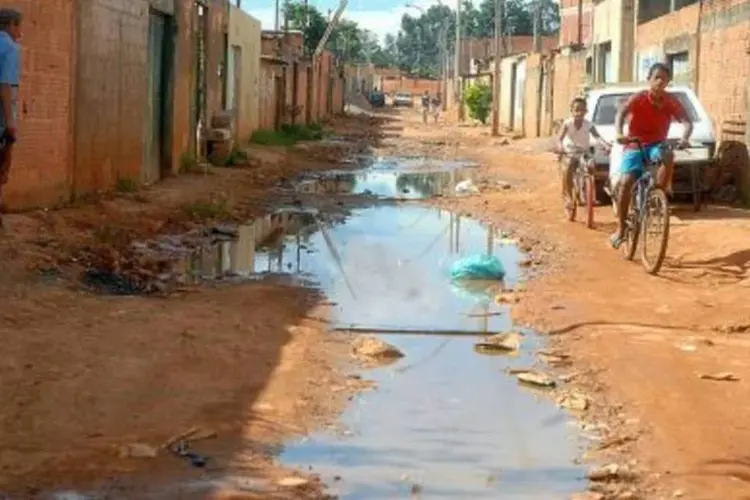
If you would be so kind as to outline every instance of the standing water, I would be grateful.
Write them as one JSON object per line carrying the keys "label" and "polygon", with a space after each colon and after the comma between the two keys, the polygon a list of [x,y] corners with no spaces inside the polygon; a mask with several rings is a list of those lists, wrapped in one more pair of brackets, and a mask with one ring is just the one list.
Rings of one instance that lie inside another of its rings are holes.
{"label": "standing water", "polygon": [[[404,498],[417,491],[427,499],[563,499],[583,488],[584,469],[572,464],[581,444],[566,424],[567,417],[548,399],[518,386],[516,380],[503,372],[508,368],[533,365],[532,351],[542,340],[531,332],[525,332],[524,347],[518,357],[486,357],[473,352],[477,334],[507,331],[513,328],[506,309],[497,305],[482,289],[465,289],[451,283],[448,269],[459,257],[488,252],[499,257],[507,270],[506,286],[518,282],[520,251],[495,229],[440,209],[394,205],[358,210],[343,223],[324,230],[312,229],[302,242],[293,234],[274,250],[261,255],[255,264],[256,271],[291,272],[313,278],[335,304],[334,326],[346,330],[404,332],[379,336],[406,354],[398,364],[362,373],[376,382],[379,390],[360,395],[343,416],[344,433],[322,432],[287,446],[280,459],[285,463],[319,473],[331,488],[331,493],[353,500]],[[454,335],[424,335],[451,331]]]}

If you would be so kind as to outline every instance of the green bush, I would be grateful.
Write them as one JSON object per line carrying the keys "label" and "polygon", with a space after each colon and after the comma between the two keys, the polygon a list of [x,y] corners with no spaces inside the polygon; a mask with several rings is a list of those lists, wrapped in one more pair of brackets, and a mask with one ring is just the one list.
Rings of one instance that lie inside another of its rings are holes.
{"label": "green bush", "polygon": [[491,111],[492,97],[492,90],[489,85],[482,83],[476,83],[468,88],[464,97],[464,102],[468,109],[470,117],[474,119],[479,120],[482,124],[486,124]]}

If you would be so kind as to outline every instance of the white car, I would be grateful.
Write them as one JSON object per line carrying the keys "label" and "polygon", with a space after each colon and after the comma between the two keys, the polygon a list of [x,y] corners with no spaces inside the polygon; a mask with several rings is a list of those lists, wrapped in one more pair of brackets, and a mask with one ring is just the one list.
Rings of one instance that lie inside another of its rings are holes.
{"label": "white car", "polygon": [[[690,142],[695,147],[682,151],[675,151],[675,183],[674,188],[676,194],[693,194],[699,187],[693,185],[693,169],[699,174],[701,169],[711,163],[716,147],[715,132],[710,118],[692,90],[686,86],[670,86],[666,90],[678,99],[693,122],[694,127]],[[645,90],[645,86],[631,86],[621,85],[589,90],[587,97],[587,106],[588,110],[586,118],[592,122],[602,137],[610,143],[614,143],[616,136],[614,122],[618,108],[637,92]],[[594,159],[596,165],[597,193],[604,192],[605,182],[609,177],[613,185],[618,175],[623,146],[615,143],[610,156],[596,144]],[[682,124],[673,122],[670,127],[668,139],[679,139],[684,129]],[[628,134],[626,124],[624,133]]]}
{"label": "white car", "polygon": [[399,92],[394,95],[393,101],[393,107],[413,107],[413,99],[412,94],[403,92]]}

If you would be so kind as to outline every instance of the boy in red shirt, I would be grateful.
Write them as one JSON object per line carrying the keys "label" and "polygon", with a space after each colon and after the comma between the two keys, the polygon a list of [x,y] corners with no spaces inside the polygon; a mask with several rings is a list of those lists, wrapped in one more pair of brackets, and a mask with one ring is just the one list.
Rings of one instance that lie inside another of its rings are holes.
{"label": "boy in red shirt", "polygon": [[[657,63],[650,67],[648,75],[649,89],[635,94],[617,113],[615,124],[618,142],[626,146],[622,156],[621,175],[617,189],[618,231],[609,238],[612,246],[617,249],[624,241],[625,222],[629,207],[631,191],[636,180],[643,175],[646,158],[653,162],[661,162],[662,166],[657,175],[657,184],[669,194],[672,189],[672,182],[674,159],[672,152],[664,152],[663,143],[667,138],[671,122],[675,120],[684,124],[684,134],[678,147],[687,147],[694,125],[678,100],[665,91],[671,77],[670,69],[664,64]],[[625,137],[623,133],[625,120],[629,117],[629,136]],[[642,143],[643,153],[637,144],[633,144],[633,139],[637,139]]]}

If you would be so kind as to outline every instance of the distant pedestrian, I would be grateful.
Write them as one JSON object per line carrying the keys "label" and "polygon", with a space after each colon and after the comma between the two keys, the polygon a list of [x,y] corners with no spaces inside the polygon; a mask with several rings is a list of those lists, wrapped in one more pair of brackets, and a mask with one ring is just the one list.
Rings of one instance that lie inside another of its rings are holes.
{"label": "distant pedestrian", "polygon": [[430,100],[431,102],[429,91],[425,90],[421,98],[422,118],[423,123],[427,124],[427,118],[429,113],[430,107]]}
{"label": "distant pedestrian", "polygon": [[[2,200],[2,189],[8,181],[11,166],[13,146],[16,141],[17,119],[17,98],[20,76],[20,49],[18,45],[21,35],[22,14],[18,11],[8,8],[0,8],[0,108],[0,160],[0,204]],[[0,227],[3,221],[0,217]]]}

